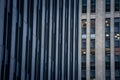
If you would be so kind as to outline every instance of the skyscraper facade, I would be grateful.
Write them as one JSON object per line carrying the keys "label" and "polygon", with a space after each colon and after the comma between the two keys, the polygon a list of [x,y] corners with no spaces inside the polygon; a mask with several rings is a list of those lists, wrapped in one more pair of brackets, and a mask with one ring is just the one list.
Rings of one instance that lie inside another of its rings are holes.
{"label": "skyscraper facade", "polygon": [[120,0],[0,0],[0,80],[120,80]]}

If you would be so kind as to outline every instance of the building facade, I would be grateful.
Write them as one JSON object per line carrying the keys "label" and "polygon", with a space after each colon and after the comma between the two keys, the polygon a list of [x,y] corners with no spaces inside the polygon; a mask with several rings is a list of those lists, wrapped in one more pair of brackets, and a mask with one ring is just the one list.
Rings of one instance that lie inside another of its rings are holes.
{"label": "building facade", "polygon": [[0,0],[0,80],[120,80],[120,0]]}

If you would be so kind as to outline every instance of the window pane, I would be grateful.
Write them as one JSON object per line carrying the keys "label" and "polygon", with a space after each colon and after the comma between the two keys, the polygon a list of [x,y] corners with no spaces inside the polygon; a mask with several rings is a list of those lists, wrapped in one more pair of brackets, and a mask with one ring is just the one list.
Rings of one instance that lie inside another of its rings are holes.
{"label": "window pane", "polygon": [[115,11],[120,11],[120,0],[115,0]]}
{"label": "window pane", "polygon": [[[114,21],[114,49],[115,53],[114,51],[115,57],[115,80],[120,80],[120,71],[119,73],[120,69],[120,18],[115,18]],[[120,0],[115,0],[115,4],[117,5],[116,1],[117,3],[118,1],[120,5]],[[116,7],[117,7],[117,6],[116,5]],[[117,11],[117,8],[116,9]]]}
{"label": "window pane", "polygon": [[86,13],[87,11],[87,0],[82,0],[82,13]]}
{"label": "window pane", "polygon": [[106,9],[105,7],[106,12],[110,12],[110,4],[111,0],[106,0],[106,5],[105,3]]}
{"label": "window pane", "polygon": [[96,7],[96,0],[91,0],[91,13],[95,13],[96,9],[95,11]]}

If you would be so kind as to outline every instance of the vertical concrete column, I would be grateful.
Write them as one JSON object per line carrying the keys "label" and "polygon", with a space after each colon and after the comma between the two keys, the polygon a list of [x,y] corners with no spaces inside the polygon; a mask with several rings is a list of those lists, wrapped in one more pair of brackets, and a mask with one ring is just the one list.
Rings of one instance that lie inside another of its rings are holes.
{"label": "vertical concrete column", "polygon": [[57,21],[56,24],[57,24],[56,27],[56,57],[55,70],[55,80],[58,80],[58,36],[59,30],[58,32],[59,28],[59,1],[61,0],[57,0],[57,11],[56,9],[57,13],[57,14],[56,18],[57,16],[56,21]]}
{"label": "vertical concrete column", "polygon": [[111,0],[111,8],[110,6],[111,10],[111,18],[110,25],[111,23],[110,27],[111,26],[110,30],[111,28],[110,33],[110,42],[111,46],[110,44],[111,48],[110,46],[111,50],[110,48],[111,51],[110,54],[111,52],[110,57],[111,61],[110,59],[111,64],[110,62],[111,66],[111,80],[115,80],[115,65],[114,52],[114,0]]}
{"label": "vertical concrete column", "polygon": [[79,21],[78,27],[79,25],[78,29],[79,27],[78,34],[78,80],[81,80],[81,13],[82,7],[81,9],[82,5],[81,7],[82,3],[82,0],[79,0],[79,17],[78,21],[79,19],[78,23]]}
{"label": "vertical concrete column", "polygon": [[75,54],[76,56],[75,49],[75,45],[76,47],[75,42],[75,35],[76,37],[75,33],[76,23],[76,0],[74,0],[74,23],[73,30],[74,28],[73,35],[73,80],[75,79]]}
{"label": "vertical concrete column", "polygon": [[68,21],[68,69],[67,72],[68,70],[67,75],[68,78],[66,79],[70,80],[70,21],[71,9],[71,0],[69,0],[69,8]]}
{"label": "vertical concrete column", "polygon": [[53,12],[52,14],[53,10],[53,0],[50,0],[50,15],[49,20],[50,22],[49,23],[50,27],[49,32],[49,61],[48,65],[49,63],[48,72],[48,80],[51,80],[51,49],[52,37],[52,20],[53,22],[52,18],[53,14],[52,16]]}
{"label": "vertical concrete column", "polygon": [[62,20],[63,18],[62,22],[63,20],[62,28],[63,26],[62,31],[62,80],[64,80],[64,51],[65,39],[64,41],[65,33],[65,1],[67,0],[63,0],[63,16]]}
{"label": "vertical concrete column", "polygon": [[34,9],[33,14],[33,30],[32,37],[33,35],[32,42],[32,62],[31,67],[32,65],[31,70],[31,80],[34,80],[34,77],[35,73],[34,75],[35,69],[35,56],[36,42],[36,26],[37,28],[36,24],[36,20],[37,8],[37,0],[34,0],[34,5],[33,9],[34,7],[33,11]]}
{"label": "vertical concrete column", "polygon": [[87,33],[86,37],[87,35],[86,42],[86,79],[89,80],[90,80],[90,0],[87,0],[87,31],[86,35]]}
{"label": "vertical concrete column", "polygon": [[45,29],[45,8],[46,4],[45,6],[45,0],[43,0],[42,3],[42,31],[41,44],[41,61],[40,74],[40,80],[43,80],[43,74],[44,60],[44,37],[45,31],[44,33]]}
{"label": "vertical concrete column", "polygon": [[5,7],[4,3],[5,1],[4,0],[0,0],[0,80],[1,78],[1,70],[2,66],[3,52],[3,47],[4,49],[3,42],[3,38],[4,24],[4,5]]}
{"label": "vertical concrete column", "polygon": [[104,22],[105,24],[105,19],[104,18],[105,14],[104,11],[105,13],[104,7],[105,9],[104,4],[105,1],[104,0],[97,0],[96,5],[97,5],[96,8],[97,9],[96,12],[97,16],[96,14],[97,18],[96,16],[96,37],[95,44],[96,42],[95,47],[96,56],[95,54],[96,59],[95,57],[96,74],[96,80],[105,80],[105,33],[104,35],[105,31],[105,26]]}

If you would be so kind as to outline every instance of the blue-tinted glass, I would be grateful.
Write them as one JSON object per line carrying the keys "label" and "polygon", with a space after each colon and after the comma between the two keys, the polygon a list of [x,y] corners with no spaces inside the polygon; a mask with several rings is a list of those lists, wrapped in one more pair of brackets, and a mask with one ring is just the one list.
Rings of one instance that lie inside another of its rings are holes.
{"label": "blue-tinted glass", "polygon": [[91,0],[91,13],[95,13],[96,9],[95,11],[96,7],[96,0]]}
{"label": "blue-tinted glass", "polygon": [[91,39],[90,47],[93,48],[95,48],[95,39]]}
{"label": "blue-tinted glass", "polygon": [[82,13],[86,13],[87,11],[87,0],[82,0]]}
{"label": "blue-tinted glass", "polygon": [[119,48],[120,46],[120,41],[119,40],[115,40],[114,44],[115,46],[115,48]]}
{"label": "blue-tinted glass", "polygon": [[110,12],[110,4],[111,0],[106,0],[106,6],[105,4],[106,8],[106,10],[105,8],[106,12]]}
{"label": "blue-tinted glass", "polygon": [[86,39],[82,39],[82,48],[86,48]]}
{"label": "blue-tinted glass", "polygon": [[115,11],[120,11],[120,0],[115,0]]}
{"label": "blue-tinted glass", "polygon": [[91,75],[90,73],[91,79],[93,79],[95,78],[95,70],[92,70],[90,71]]}
{"label": "blue-tinted glass", "polygon": [[115,32],[115,33],[119,33],[119,27],[120,29],[119,24],[120,23],[115,23],[115,28],[114,26]]}
{"label": "blue-tinted glass", "polygon": [[[114,33],[115,37],[114,40],[114,44],[115,50],[114,48],[115,52],[115,80],[120,80],[120,34],[119,36],[120,32],[120,18],[115,18],[114,21]],[[119,2],[119,3],[120,5],[120,2],[118,1],[120,1],[120,0],[116,0],[115,1],[115,4],[116,4],[115,8],[116,10],[114,11],[118,11],[117,6],[118,8],[117,4],[119,4],[117,3],[116,2]]]}
{"label": "blue-tinted glass", "polygon": [[91,27],[91,34],[95,34],[95,27]]}
{"label": "blue-tinted glass", "polygon": [[106,33],[110,33],[110,27],[106,27],[105,32]]}
{"label": "blue-tinted glass", "polygon": [[[110,79],[110,18],[106,18],[105,21],[105,68],[106,76],[106,80]],[[108,5],[110,5],[109,2],[109,0],[106,0],[106,12],[109,12],[110,10]],[[107,8],[108,6],[108,10]]]}
{"label": "blue-tinted glass", "polygon": [[91,34],[95,34],[95,19],[91,19],[90,21],[90,25],[91,27],[90,32]]}
{"label": "blue-tinted glass", "polygon": [[86,27],[83,27],[82,30],[82,34],[86,34]]}
{"label": "blue-tinted glass", "polygon": [[119,33],[120,29],[120,23],[118,22],[113,23],[115,24],[114,30],[115,28],[115,33]]}
{"label": "blue-tinted glass", "polygon": [[106,48],[110,48],[110,39],[107,39],[105,42],[105,46]]}

